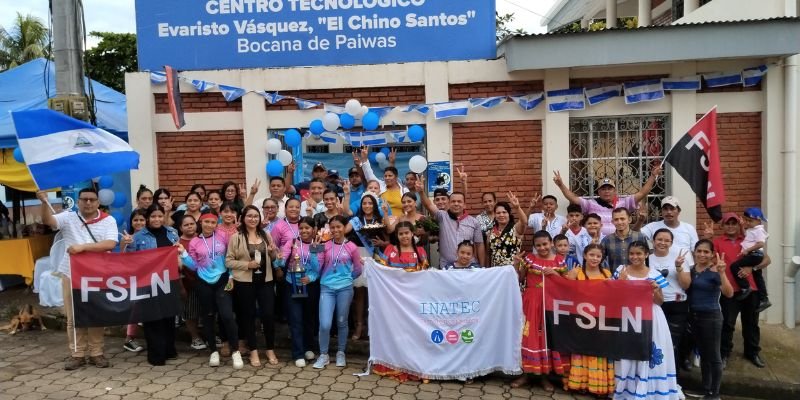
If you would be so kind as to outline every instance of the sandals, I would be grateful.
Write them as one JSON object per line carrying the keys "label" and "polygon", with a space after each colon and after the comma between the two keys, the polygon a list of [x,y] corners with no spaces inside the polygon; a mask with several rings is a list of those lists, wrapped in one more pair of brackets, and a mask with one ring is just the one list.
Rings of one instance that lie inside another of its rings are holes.
{"label": "sandals", "polygon": [[250,365],[254,367],[261,367],[262,364],[261,364],[258,353],[257,351],[251,351],[250,354]]}
{"label": "sandals", "polygon": [[279,363],[279,361],[274,353],[274,351],[272,350],[267,350],[266,353],[266,355],[268,359],[268,363],[271,365],[278,365]]}
{"label": "sandals", "polygon": [[541,382],[542,389],[548,392],[554,392],[555,388],[552,383],[548,380],[546,376],[542,376],[544,377],[541,377]]}
{"label": "sandals", "polygon": [[517,378],[510,383],[511,388],[517,388],[521,387],[525,385],[529,382],[529,378],[527,375],[523,374],[523,375]]}

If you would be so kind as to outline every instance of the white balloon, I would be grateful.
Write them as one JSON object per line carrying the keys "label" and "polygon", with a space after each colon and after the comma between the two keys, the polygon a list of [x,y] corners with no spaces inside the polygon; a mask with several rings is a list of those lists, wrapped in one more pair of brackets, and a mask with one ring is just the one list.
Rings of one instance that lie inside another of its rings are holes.
{"label": "white balloon", "polygon": [[427,160],[423,157],[419,155],[414,155],[409,161],[409,169],[413,172],[418,174],[424,172],[427,168],[427,164],[428,164]]}
{"label": "white balloon", "polygon": [[369,108],[366,106],[362,106],[357,116],[358,117],[362,117],[369,112]]}
{"label": "white balloon", "polygon": [[340,120],[338,115],[334,113],[327,113],[322,119],[322,124],[326,131],[333,132],[339,128]]}
{"label": "white balloon", "polygon": [[356,116],[360,114],[362,109],[361,103],[357,100],[355,99],[351,99],[346,102],[345,107],[345,111],[349,114],[353,116]]}
{"label": "white balloon", "polygon": [[386,155],[382,152],[378,152],[375,157],[377,162],[379,163],[388,161]]}
{"label": "white balloon", "polygon": [[101,189],[98,193],[99,203],[102,205],[107,206],[111,205],[114,201],[115,197],[115,194],[113,190],[109,189]]}
{"label": "white balloon", "polygon": [[382,169],[386,169],[389,165],[388,161],[386,160],[384,155],[384,160],[382,161],[379,160],[378,163],[380,168]]}
{"label": "white balloon", "polygon": [[289,166],[293,160],[293,156],[292,155],[289,151],[285,150],[281,150],[278,154],[276,158],[279,160],[284,167]]}
{"label": "white balloon", "polygon": [[275,138],[273,138],[268,140],[267,147],[267,152],[270,154],[278,154],[282,149],[282,145],[280,140]]}

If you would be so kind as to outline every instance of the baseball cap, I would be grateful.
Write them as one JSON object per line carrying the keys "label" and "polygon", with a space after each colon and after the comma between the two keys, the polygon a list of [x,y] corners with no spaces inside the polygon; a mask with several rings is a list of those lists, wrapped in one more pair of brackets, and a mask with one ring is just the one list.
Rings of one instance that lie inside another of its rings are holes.
{"label": "baseball cap", "polygon": [[664,206],[669,205],[675,208],[680,208],[680,206],[679,202],[677,198],[672,196],[665,196],[661,201],[661,207],[663,208]]}
{"label": "baseball cap", "polygon": [[722,219],[721,222],[724,223],[732,219],[736,220],[737,222],[741,223],[741,219],[736,213],[732,212],[727,212],[722,215]]}
{"label": "baseball cap", "polygon": [[602,186],[607,186],[607,185],[615,188],[616,186],[614,181],[610,178],[602,178],[604,179],[600,180],[598,187],[598,189],[604,187]]}
{"label": "baseball cap", "polygon": [[348,177],[354,175],[359,175],[359,172],[357,168],[355,167],[353,167],[348,170]]}
{"label": "baseball cap", "polygon": [[325,171],[326,169],[326,168],[322,162],[319,162],[315,164],[312,170],[313,171]]}
{"label": "baseball cap", "polygon": [[744,216],[749,218],[756,219],[764,221],[767,221],[761,209],[757,207],[751,207],[744,210]]}
{"label": "baseball cap", "polygon": [[449,197],[448,191],[446,189],[442,188],[434,190],[434,197],[444,196],[445,197]]}
{"label": "baseball cap", "polygon": [[328,173],[327,177],[332,178],[330,177],[334,177],[338,178],[339,176],[338,172],[336,169],[332,169],[328,171]]}

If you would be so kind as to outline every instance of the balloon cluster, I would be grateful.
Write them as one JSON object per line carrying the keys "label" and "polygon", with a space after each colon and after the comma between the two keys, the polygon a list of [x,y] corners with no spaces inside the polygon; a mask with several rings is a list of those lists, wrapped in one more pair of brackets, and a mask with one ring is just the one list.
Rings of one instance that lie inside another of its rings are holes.
{"label": "balloon cluster", "polygon": [[126,221],[123,208],[128,204],[128,196],[123,192],[115,192],[112,188],[114,184],[114,180],[112,176],[105,175],[95,179],[97,184],[100,189],[98,192],[98,198],[100,204],[109,208],[111,212],[110,213],[117,222],[118,226],[124,224]]}

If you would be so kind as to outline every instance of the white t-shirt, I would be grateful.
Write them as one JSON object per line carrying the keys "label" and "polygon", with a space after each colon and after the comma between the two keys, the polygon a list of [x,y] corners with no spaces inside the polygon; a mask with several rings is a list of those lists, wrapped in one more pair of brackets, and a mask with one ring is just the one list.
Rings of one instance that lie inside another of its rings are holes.
{"label": "white t-shirt", "polygon": [[[668,271],[666,278],[669,286],[663,288],[662,291],[664,297],[664,301],[685,301],[687,297],[685,292],[679,284],[677,272],[675,265],[675,261],[680,251],[673,245],[668,255],[664,257],[659,257],[654,254],[649,255],[648,261],[650,269],[661,273],[664,270]],[[685,260],[683,267],[684,274],[686,272],[689,264]]]}
{"label": "white t-shirt", "polygon": [[651,248],[653,247],[653,237],[656,231],[663,228],[670,230],[673,234],[673,243],[670,250],[679,250],[683,249],[685,252],[685,261],[688,266],[694,265],[692,253],[696,244],[699,240],[695,226],[681,221],[676,228],[670,228],[662,220],[650,223],[641,228],[640,232],[645,235],[650,242]]}
{"label": "white t-shirt", "polygon": [[[544,230],[546,230],[553,237],[561,233],[563,226],[567,224],[567,221],[565,217],[556,214],[553,220],[548,223]],[[538,231],[543,230],[542,224],[545,219],[543,213],[534,213],[529,216],[528,221],[528,226],[534,229],[534,233]]]}
{"label": "white t-shirt", "polygon": [[[743,250],[747,249],[753,246],[759,242],[766,242],[769,235],[764,229],[763,225],[757,225],[756,227],[745,229],[745,237],[741,245]],[[763,251],[763,247],[759,249]]]}
{"label": "white t-shirt", "polygon": [[[57,228],[61,231],[66,244],[66,248],[72,245],[81,244],[88,244],[95,243],[91,236],[76,212],[62,212],[54,216],[57,223]],[[92,223],[93,220],[87,220],[87,225],[97,242],[108,240],[118,242],[118,235],[116,219],[109,215],[102,220]],[[57,271],[69,277],[70,275],[70,256],[65,256],[57,269]],[[97,217],[101,216],[99,210]]]}
{"label": "white t-shirt", "polygon": [[[284,197],[279,201],[277,201],[278,207],[277,218],[281,219],[285,217],[285,204],[289,199],[288,195],[284,195]],[[264,218],[263,203],[268,197],[262,197],[254,200],[253,205],[259,208],[262,212],[262,218]]]}
{"label": "white t-shirt", "polygon": [[[584,227],[581,227],[580,231],[576,234],[570,229],[567,230],[566,235],[568,239],[570,248],[569,253],[575,257],[582,266],[583,264],[583,254],[584,250],[592,241],[592,237]],[[600,238],[601,242],[604,236],[601,232]]]}
{"label": "white t-shirt", "polygon": [[307,200],[303,200],[301,204],[300,212],[300,216],[303,217],[309,216],[312,217],[317,214],[323,212],[325,212],[326,208],[323,202],[322,201],[318,202],[314,211],[310,216],[307,212],[308,204]]}

